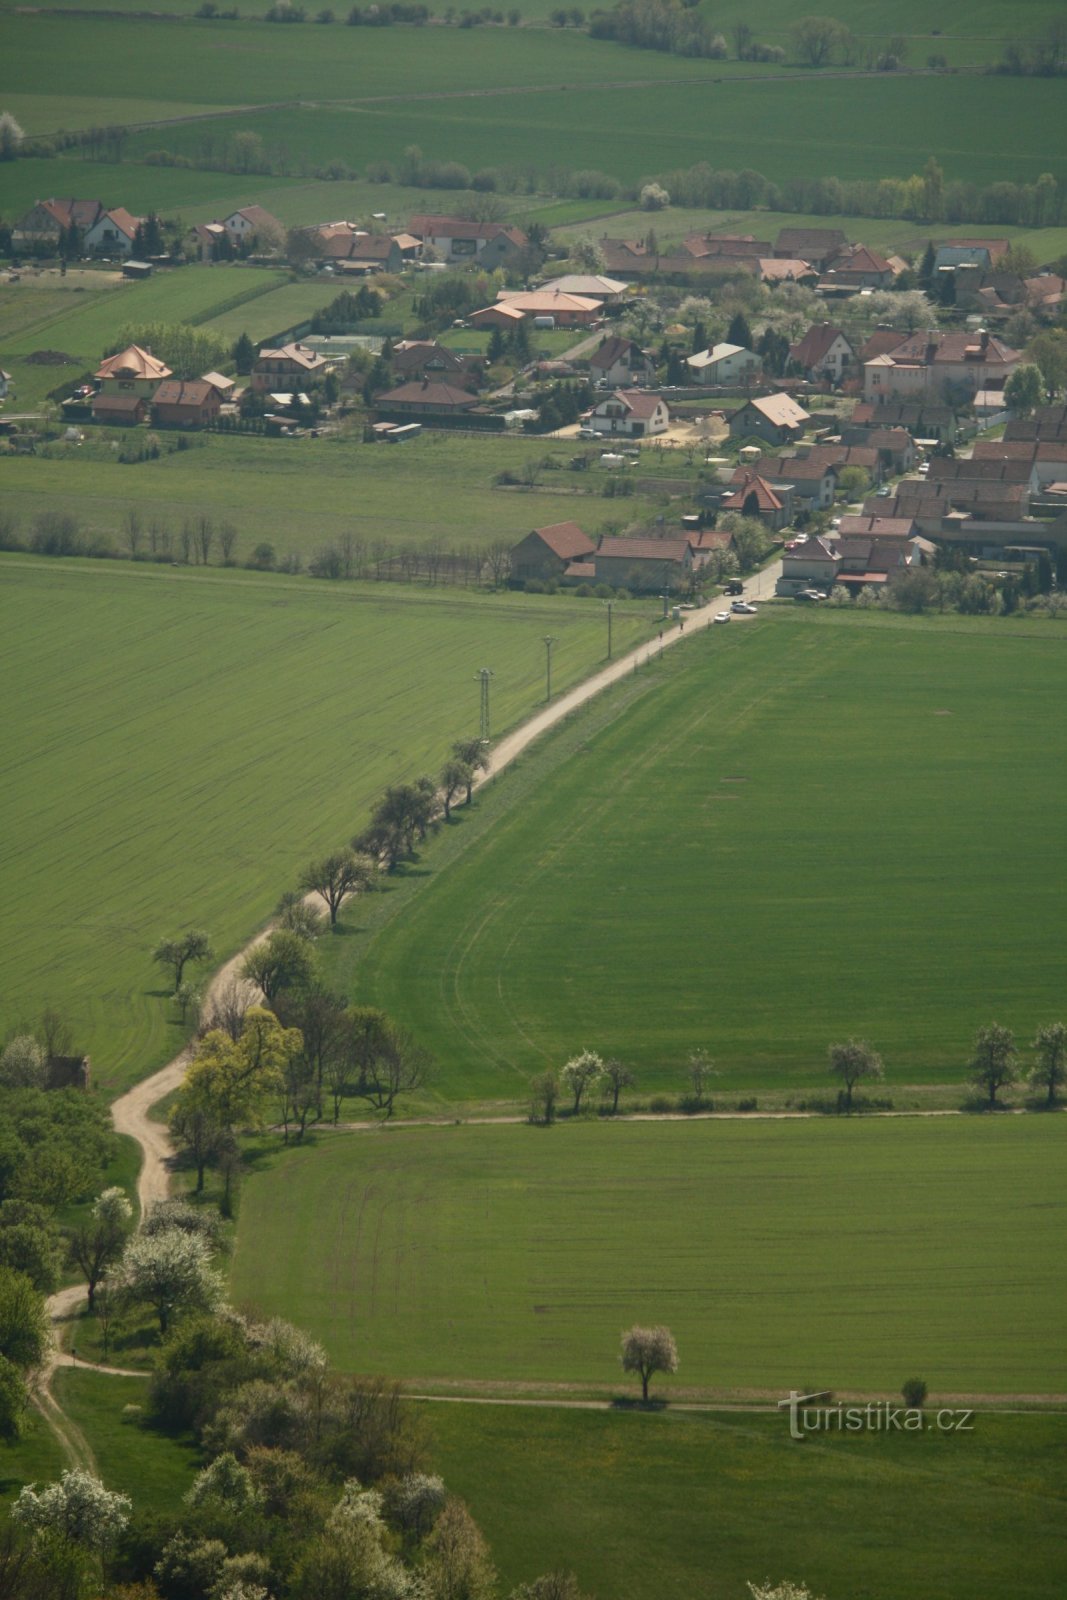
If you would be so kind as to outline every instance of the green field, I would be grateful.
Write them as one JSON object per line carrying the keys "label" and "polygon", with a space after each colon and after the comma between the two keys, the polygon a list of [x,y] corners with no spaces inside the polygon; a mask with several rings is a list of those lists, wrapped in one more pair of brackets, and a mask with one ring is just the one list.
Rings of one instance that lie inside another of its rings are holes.
{"label": "green field", "polygon": [[1011,1595],[1014,1600],[1059,1600],[1063,1590],[1061,1464],[1067,1433],[1063,1416],[977,1417],[973,1433],[963,1436],[853,1436],[797,1446],[788,1440],[780,1417],[633,1416],[433,1404],[422,1409],[432,1433],[434,1460],[449,1486],[465,1498],[489,1540],[507,1586],[556,1568],[574,1569],[585,1592],[622,1600],[748,1600],[747,1582],[790,1578],[833,1600],[959,1600]]}
{"label": "green field", "polygon": [[1043,622],[905,621],[789,611],[743,626],[705,632],[664,661],[662,686],[589,740],[582,760],[561,765],[500,819],[481,845],[441,871],[367,947],[334,946],[337,976],[361,999],[401,1016],[438,1058],[442,1101],[522,1095],[526,1078],[586,1048],[620,1056],[635,1069],[641,1091],[685,1091],[688,1053],[705,1046],[722,1072],[712,1092],[755,1088],[827,1091],[827,1043],[853,1033],[871,1039],[886,1057],[887,1086],[962,1081],[974,1028],[997,1017],[1029,1041],[1037,1026],[1063,1013],[1064,896],[1054,839],[1065,763],[1061,704],[1067,673],[1067,631]]}
{"label": "green field", "polygon": [[[577,681],[604,657],[603,617],[573,601],[331,584],[238,573],[176,571],[115,564],[47,562],[7,556],[0,560],[0,672],[9,691],[0,838],[3,1031],[35,1013],[47,998],[69,1016],[105,1090],[130,1082],[167,1058],[183,1036],[149,951],[163,934],[190,924],[208,928],[221,958],[253,932],[313,853],[348,839],[383,786],[440,765],[452,741],[477,729],[477,668],[493,666],[494,728],[500,731],[537,708],[544,694],[544,632],[557,636],[554,667],[558,687]],[[648,631],[636,608],[615,621],[631,642]]]}
{"label": "green field", "polygon": [[[125,513],[136,510],[145,526],[159,520],[176,536],[183,522],[205,513],[238,528],[237,561],[246,561],[261,540],[273,542],[279,558],[292,550],[306,558],[347,531],[361,539],[366,550],[424,548],[434,543],[447,550],[484,549],[503,538],[514,543],[532,528],[574,519],[590,534],[624,527],[660,512],[658,500],[635,495],[620,501],[600,497],[607,472],[567,472],[568,443],[520,436],[470,438],[431,429],[401,449],[365,445],[354,439],[272,439],[260,436],[202,435],[188,448],[130,466],[112,458],[94,429],[85,445],[61,446],[51,458],[25,456],[0,459],[0,490],[25,539],[39,513],[71,512],[85,528],[106,535],[122,550]],[[564,470],[542,472],[534,489],[494,489],[491,479],[506,468],[516,474],[552,455]]]}
{"label": "green field", "polygon": [[[371,159],[398,159],[409,145],[471,166],[511,164],[544,172],[557,165],[597,167],[625,181],[710,158],[718,166],[760,169],[773,179],[834,173],[841,178],[908,175],[936,152],[949,178],[1024,181],[1063,166],[1063,86],[1053,81],[993,77],[814,73],[742,63],[690,60],[591,39],[573,30],[273,28],[237,23],[12,15],[7,19],[3,99],[31,132],[53,132],[59,100],[83,97],[86,82],[105,82],[117,45],[138,64],[137,87],[150,80],[161,100],[177,105],[189,100],[190,62],[195,59],[196,104],[247,107],[239,116],[176,122],[133,135],[126,155],[163,147],[194,152],[221,148],[238,128],[254,128],[291,165],[342,160],[360,170]],[[136,123],[145,103],[140,91],[128,115],[117,95],[104,120],[91,100],[74,120]],[[617,112],[624,102],[628,137],[619,141]],[[30,85],[48,85],[40,108]],[[664,88],[670,85],[670,116],[664,116]],[[248,57],[255,60],[254,82],[248,82]]]}
{"label": "green field", "polygon": [[[200,121],[132,136],[129,154],[163,147],[195,156],[210,139],[220,149],[238,126],[259,132],[268,148],[284,147],[292,157],[322,165],[335,158],[359,168],[370,159],[399,160],[409,144],[469,166],[571,167],[579,150],[581,163],[628,183],[707,160],[718,168],[753,168],[778,182],[794,176],[834,175],[842,179],[911,175],[936,153],[948,179],[1031,181],[1047,170],[1063,171],[1064,141],[1049,132],[1063,121],[1064,89],[1056,81],[993,77],[981,79],[980,95],[973,77],[838,77],[808,75],[714,82],[692,62],[685,63],[686,81],[670,84],[670,117],[665,117],[663,72],[645,72],[645,63],[673,60],[642,51],[638,66],[615,63],[616,74],[645,79],[624,91],[628,140],[617,137],[620,84],[581,81],[581,93],[559,93],[574,86],[570,56],[557,69],[561,83],[530,75],[537,92],[498,92],[440,98],[413,98],[367,99],[347,106],[266,110],[236,119]],[[997,135],[1004,121],[1014,128],[1010,142]],[[887,122],[896,130],[889,144],[881,134]]]}
{"label": "green field", "polygon": [[338,1367],[448,1385],[563,1384],[624,1394],[634,1390],[617,1365],[619,1332],[633,1323],[668,1322],[678,1342],[681,1370],[661,1391],[786,1393],[791,1388],[895,1394],[910,1374],[924,1376],[933,1394],[1067,1391],[1067,1364],[1058,1334],[1065,1285],[1058,1246],[1067,1196],[1059,1119],[1034,1117],[700,1122],[478,1126],[322,1136],[314,1146],[268,1157],[245,1182],[230,1283],[234,1300],[290,1317],[322,1339]]}
{"label": "green field", "polygon": [[[200,1453],[190,1440],[175,1438],[143,1425],[143,1415],[148,1403],[147,1382],[139,1378],[119,1378],[86,1370],[64,1368],[55,1375],[54,1394],[61,1407],[91,1441],[99,1475],[108,1487],[130,1496],[135,1513],[173,1513],[201,1465]],[[141,1408],[140,1413],[124,1413],[127,1406]]]}

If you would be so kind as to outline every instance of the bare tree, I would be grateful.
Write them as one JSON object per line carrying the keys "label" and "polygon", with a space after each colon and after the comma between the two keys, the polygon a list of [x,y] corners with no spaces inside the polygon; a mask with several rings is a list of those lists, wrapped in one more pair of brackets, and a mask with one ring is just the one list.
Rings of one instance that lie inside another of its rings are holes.
{"label": "bare tree", "polygon": [[201,514],[197,519],[195,533],[195,546],[200,563],[207,566],[214,539],[214,527],[210,518],[205,514]]}
{"label": "bare tree", "polygon": [[124,519],[124,526],[125,542],[131,558],[135,558],[141,547],[143,536],[143,526],[140,515],[135,509],[131,508],[126,511]]}
{"label": "bare tree", "polygon": [[616,1116],[618,1109],[620,1094],[623,1089],[633,1087],[635,1080],[633,1073],[618,1059],[612,1058],[605,1063],[604,1073],[612,1092],[611,1114]]}
{"label": "bare tree", "polygon": [[412,1092],[425,1084],[433,1061],[429,1053],[418,1044],[410,1033],[382,1013],[367,1011],[349,1013],[355,1020],[355,1058],[359,1068],[359,1078],[352,1086],[352,1092],[392,1117],[398,1095]]}
{"label": "bare tree", "polygon": [[227,521],[222,523],[219,528],[219,542],[223,563],[228,566],[232,563],[238,536],[238,530],[232,522]]}
{"label": "bare tree", "polygon": [[447,762],[442,770],[440,781],[445,821],[450,821],[451,807],[457,794],[462,790],[466,790],[469,794],[473,778],[473,769],[468,763],[454,757]]}
{"label": "bare tree", "polygon": [[835,19],[824,16],[808,16],[797,20],[791,31],[796,53],[802,62],[814,68],[822,67],[829,62],[840,37],[841,25]]}
{"label": "bare tree", "polygon": [[336,927],[338,912],[345,898],[356,892],[366,892],[374,887],[377,875],[373,861],[367,856],[347,848],[334,852],[310,864],[300,876],[300,888],[307,892],[320,894],[328,907],[331,928]]}
{"label": "bare tree", "polygon": [[36,1031],[36,1035],[45,1053],[46,1060],[71,1054],[73,1050],[73,1030],[57,1009],[50,1004],[46,1004],[40,1014]]}
{"label": "bare tree", "polygon": [[213,952],[208,935],[203,930],[190,930],[177,938],[160,940],[153,953],[153,960],[162,966],[170,966],[174,977],[174,993],[179,992],[185,967],[190,962],[213,960]]}
{"label": "bare tree", "polygon": [[225,1032],[234,1042],[240,1038],[245,1015],[253,1002],[253,993],[248,984],[232,979],[214,994],[202,1020],[204,1032],[217,1029]]}
{"label": "bare tree", "polygon": [[545,1072],[531,1082],[531,1099],[530,1122],[549,1127],[555,1120],[556,1108],[559,1092],[559,1084],[554,1072]]}

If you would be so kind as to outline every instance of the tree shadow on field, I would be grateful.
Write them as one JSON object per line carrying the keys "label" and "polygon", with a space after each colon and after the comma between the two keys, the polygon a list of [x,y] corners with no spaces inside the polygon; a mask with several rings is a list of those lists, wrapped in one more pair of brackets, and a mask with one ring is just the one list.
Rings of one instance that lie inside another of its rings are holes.
{"label": "tree shadow on field", "polygon": [[639,1397],[621,1396],[616,1396],[611,1399],[610,1405],[613,1410],[626,1411],[632,1411],[642,1413],[666,1411],[670,1402],[664,1397],[652,1397],[646,1402]]}

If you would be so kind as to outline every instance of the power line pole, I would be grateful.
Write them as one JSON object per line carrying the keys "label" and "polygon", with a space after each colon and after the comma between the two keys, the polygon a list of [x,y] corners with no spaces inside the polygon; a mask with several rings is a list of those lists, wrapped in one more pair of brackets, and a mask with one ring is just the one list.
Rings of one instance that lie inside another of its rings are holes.
{"label": "power line pole", "polygon": [[608,624],[607,631],[607,655],[609,662],[613,656],[612,615],[614,601],[609,600],[605,602],[607,613]]}
{"label": "power line pole", "polygon": [[552,700],[551,670],[552,648],[556,641],[555,637],[546,635],[542,638],[546,648],[546,703]]}
{"label": "power line pole", "polygon": [[493,675],[491,668],[483,667],[475,676],[480,683],[480,739],[483,744],[488,744],[490,739],[490,680]]}

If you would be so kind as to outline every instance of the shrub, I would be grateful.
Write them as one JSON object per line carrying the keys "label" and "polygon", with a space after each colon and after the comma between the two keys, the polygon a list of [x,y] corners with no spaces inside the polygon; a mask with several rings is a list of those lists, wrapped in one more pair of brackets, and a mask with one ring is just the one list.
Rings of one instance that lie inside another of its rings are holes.
{"label": "shrub", "polygon": [[928,1394],[928,1386],[924,1380],[917,1378],[909,1378],[902,1386],[902,1395],[907,1406],[913,1409],[921,1409],[925,1402]]}
{"label": "shrub", "polygon": [[586,583],[581,583],[573,591],[575,597],[581,599],[587,599],[592,597],[594,593],[593,587]]}
{"label": "shrub", "polygon": [[668,1096],[659,1095],[652,1098],[649,1103],[649,1112],[656,1114],[665,1114],[674,1112],[676,1108],[674,1101]]}
{"label": "shrub", "polygon": [[758,1099],[755,1097],[749,1097],[739,1100],[737,1107],[738,1112],[755,1112],[758,1108]]}
{"label": "shrub", "polygon": [[527,578],[523,584],[523,591],[529,594],[544,594],[547,592],[545,583],[541,580],[536,578]]}

